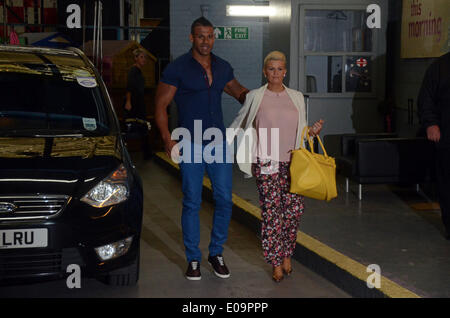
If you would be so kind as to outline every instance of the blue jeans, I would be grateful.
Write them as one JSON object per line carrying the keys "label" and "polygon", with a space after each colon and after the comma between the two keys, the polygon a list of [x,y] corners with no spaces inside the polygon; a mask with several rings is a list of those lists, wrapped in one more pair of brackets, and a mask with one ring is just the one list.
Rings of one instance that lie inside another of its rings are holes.
{"label": "blue jeans", "polygon": [[[211,182],[215,206],[212,229],[209,247],[209,255],[214,256],[223,253],[223,245],[226,241],[228,236],[228,229],[232,211],[232,163],[226,163],[225,159],[222,163],[213,162],[209,163],[205,162],[204,156],[199,157],[197,152],[195,163],[192,159],[191,163],[181,162],[179,165],[182,178],[183,205],[181,222],[186,255],[188,263],[194,260],[201,261],[202,257],[199,247],[200,239],[200,225],[199,212],[201,207],[203,179],[205,171],[206,171]],[[198,152],[202,151],[206,147],[199,145],[195,145]],[[194,150],[191,157],[194,158]]]}

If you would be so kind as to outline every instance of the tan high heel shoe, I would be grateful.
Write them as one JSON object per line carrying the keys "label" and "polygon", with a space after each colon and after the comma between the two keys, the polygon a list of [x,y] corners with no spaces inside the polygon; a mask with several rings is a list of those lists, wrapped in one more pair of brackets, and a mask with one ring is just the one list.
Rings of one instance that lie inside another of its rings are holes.
{"label": "tan high heel shoe", "polygon": [[275,266],[277,267],[273,267],[273,271],[272,278],[274,281],[278,283],[282,281],[284,277],[282,268],[280,267],[282,266]]}
{"label": "tan high heel shoe", "polygon": [[285,274],[289,276],[292,272],[291,258],[284,258],[281,266],[284,273]]}

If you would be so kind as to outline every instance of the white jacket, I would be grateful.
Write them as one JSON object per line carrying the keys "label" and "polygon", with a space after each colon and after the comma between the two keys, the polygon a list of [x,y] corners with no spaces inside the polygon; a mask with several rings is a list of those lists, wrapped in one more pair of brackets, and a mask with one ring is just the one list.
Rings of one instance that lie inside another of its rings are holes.
{"label": "white jacket", "polygon": [[[236,157],[240,170],[248,175],[252,175],[252,171],[251,167],[252,163],[252,158],[256,158],[257,144],[258,139],[256,133],[256,128],[254,124],[255,118],[267,88],[267,84],[259,88],[252,90],[247,94],[245,102],[241,109],[229,128],[233,128],[235,130],[240,128],[244,130],[245,134],[249,137],[246,142],[245,138],[238,138],[237,151]],[[299,116],[296,139],[295,149],[299,148],[302,141],[300,135],[304,127],[307,125],[306,120],[306,112],[305,108],[304,97],[301,92],[291,89],[283,85],[285,88],[287,93],[298,110]],[[236,131],[233,133],[227,133],[227,141],[230,145],[236,136]]]}

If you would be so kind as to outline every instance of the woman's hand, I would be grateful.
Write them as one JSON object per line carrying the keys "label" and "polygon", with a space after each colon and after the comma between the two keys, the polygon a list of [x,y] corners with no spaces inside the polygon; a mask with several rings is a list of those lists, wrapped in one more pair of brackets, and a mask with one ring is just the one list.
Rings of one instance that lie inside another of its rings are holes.
{"label": "woman's hand", "polygon": [[322,131],[324,121],[321,118],[320,120],[316,122],[310,127],[309,131],[309,135],[313,137],[314,137],[320,134],[321,129]]}

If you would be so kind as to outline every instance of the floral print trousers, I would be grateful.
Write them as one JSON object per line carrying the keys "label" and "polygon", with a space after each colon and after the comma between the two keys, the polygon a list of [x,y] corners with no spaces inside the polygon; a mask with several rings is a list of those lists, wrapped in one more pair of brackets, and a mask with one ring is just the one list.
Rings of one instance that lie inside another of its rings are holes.
{"label": "floral print trousers", "polygon": [[274,266],[280,266],[284,258],[292,256],[295,250],[298,226],[300,221],[300,217],[303,213],[304,207],[304,196],[289,192],[290,186],[290,181],[289,162],[279,162],[278,172],[271,174],[267,174],[261,173],[261,168],[264,169],[265,164],[258,159],[257,163],[253,164],[253,174],[255,175],[261,209],[262,209],[262,245],[265,261]]}

